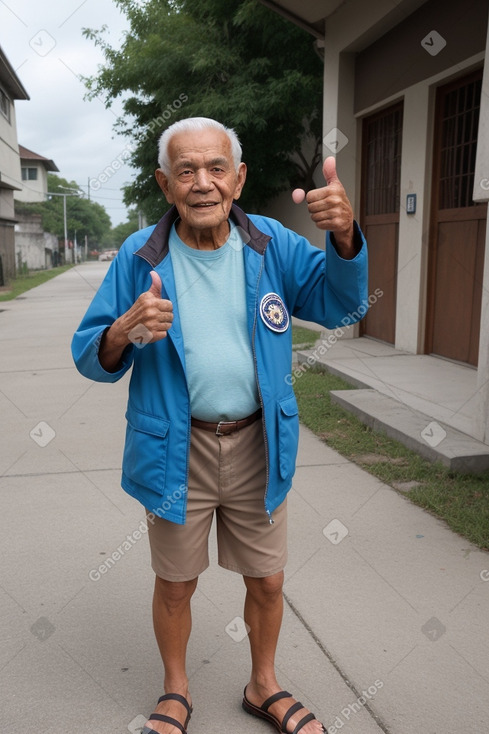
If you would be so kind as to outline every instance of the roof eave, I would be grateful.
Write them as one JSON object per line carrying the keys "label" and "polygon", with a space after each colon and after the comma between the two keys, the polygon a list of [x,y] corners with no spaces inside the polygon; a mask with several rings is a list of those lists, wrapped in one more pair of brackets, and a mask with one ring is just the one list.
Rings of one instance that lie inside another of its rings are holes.
{"label": "roof eave", "polygon": [[293,13],[287,10],[272,0],[259,0],[259,2],[293,23],[304,30],[313,35],[316,39],[324,41],[325,37],[325,33],[316,26],[308,23]]}
{"label": "roof eave", "polygon": [[7,58],[1,47],[0,48],[0,80],[3,84],[13,99],[22,100],[29,100],[30,98],[28,94]]}

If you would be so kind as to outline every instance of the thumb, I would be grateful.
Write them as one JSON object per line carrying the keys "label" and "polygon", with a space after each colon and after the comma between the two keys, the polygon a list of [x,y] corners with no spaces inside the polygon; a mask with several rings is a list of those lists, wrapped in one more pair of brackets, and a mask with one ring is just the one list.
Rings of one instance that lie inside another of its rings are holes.
{"label": "thumb", "polygon": [[152,293],[155,297],[161,298],[162,284],[161,279],[159,275],[156,271],[152,270],[150,274],[152,281],[151,285],[148,292]]}
{"label": "thumb", "polygon": [[324,160],[323,167],[323,175],[327,184],[335,182],[339,182],[336,170],[336,160],[334,156],[329,156]]}

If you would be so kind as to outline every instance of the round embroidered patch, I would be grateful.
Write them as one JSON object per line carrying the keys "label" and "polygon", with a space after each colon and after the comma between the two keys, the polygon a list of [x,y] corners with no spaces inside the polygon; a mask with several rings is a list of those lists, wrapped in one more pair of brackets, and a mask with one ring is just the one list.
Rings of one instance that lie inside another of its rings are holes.
{"label": "round embroidered patch", "polygon": [[267,293],[262,299],[260,305],[260,316],[267,327],[273,331],[281,333],[286,331],[289,325],[290,319],[286,308],[280,296],[275,293]]}

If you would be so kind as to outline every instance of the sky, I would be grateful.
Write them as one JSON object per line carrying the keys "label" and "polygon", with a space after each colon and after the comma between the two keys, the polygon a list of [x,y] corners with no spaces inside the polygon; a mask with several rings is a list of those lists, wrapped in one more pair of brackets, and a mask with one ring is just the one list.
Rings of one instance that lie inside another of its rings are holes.
{"label": "sky", "polygon": [[95,74],[103,59],[101,51],[82,35],[82,28],[100,29],[105,24],[109,27],[104,37],[114,46],[119,45],[129,24],[112,0],[0,0],[0,45],[29,96],[29,101],[15,100],[19,144],[47,158],[52,159],[59,169],[59,175],[80,185],[83,191],[87,192],[89,179],[97,179],[103,171],[116,160],[121,167],[103,184],[98,183],[91,187],[91,198],[105,207],[114,226],[126,220],[127,210],[122,201],[121,187],[133,179],[137,171],[124,163],[130,139],[116,135],[113,127],[117,117],[123,111],[119,99],[108,109],[102,99],[85,100],[86,89],[78,75],[89,76]]}

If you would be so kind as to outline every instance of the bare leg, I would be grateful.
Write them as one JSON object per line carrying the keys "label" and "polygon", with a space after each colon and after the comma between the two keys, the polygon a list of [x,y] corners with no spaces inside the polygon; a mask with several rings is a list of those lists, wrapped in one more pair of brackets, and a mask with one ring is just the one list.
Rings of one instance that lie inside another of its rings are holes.
{"label": "bare leg", "polygon": [[[244,615],[245,621],[250,628],[249,636],[252,664],[251,678],[246,690],[247,699],[256,706],[261,706],[267,698],[281,690],[276,678],[275,669],[275,656],[283,615],[283,597],[282,592],[284,573],[280,572],[271,576],[263,578],[243,577],[247,590]],[[269,708],[269,712],[281,721],[295,699],[285,698],[275,703]],[[310,721],[300,730],[300,734],[321,734],[324,730],[318,721]],[[287,724],[287,729],[292,732],[297,724],[309,711],[302,709],[292,716]]]}
{"label": "bare leg", "polygon": [[[165,693],[177,693],[185,697],[190,702],[188,691],[188,679],[186,671],[186,653],[192,625],[190,600],[196,588],[198,579],[184,582],[168,582],[156,576],[153,603],[153,621],[155,634],[163,662],[165,675],[164,680],[164,687]],[[184,724],[187,713],[182,704],[175,701],[165,701],[158,705],[156,712],[176,719]],[[162,734],[180,734],[179,730],[169,723],[151,720],[147,725]]]}

